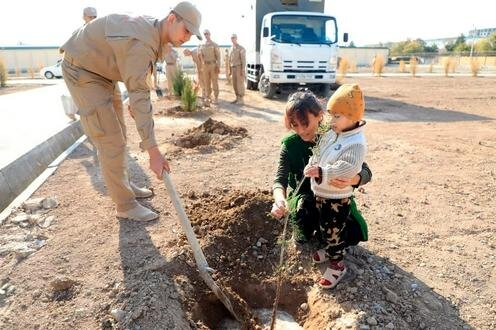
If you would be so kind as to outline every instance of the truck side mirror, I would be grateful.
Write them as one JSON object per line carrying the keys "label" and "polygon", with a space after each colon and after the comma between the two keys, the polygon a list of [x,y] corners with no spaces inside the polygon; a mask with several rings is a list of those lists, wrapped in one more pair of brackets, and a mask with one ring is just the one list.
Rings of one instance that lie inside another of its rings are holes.
{"label": "truck side mirror", "polygon": [[268,27],[264,27],[263,30],[263,37],[268,37],[269,35],[269,29]]}
{"label": "truck side mirror", "polygon": [[343,40],[345,43],[348,42],[348,37],[349,39],[348,33],[344,33],[343,36]]}

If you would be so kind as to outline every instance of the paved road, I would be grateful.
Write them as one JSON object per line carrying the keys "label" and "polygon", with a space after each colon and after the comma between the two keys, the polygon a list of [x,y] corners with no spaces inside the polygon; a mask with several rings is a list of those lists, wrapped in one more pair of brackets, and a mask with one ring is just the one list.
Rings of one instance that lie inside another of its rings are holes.
{"label": "paved road", "polygon": [[[47,139],[66,127],[70,122],[69,118],[65,116],[62,105],[61,98],[62,94],[69,95],[63,80],[50,80],[53,84],[29,90],[4,95],[0,96],[0,168],[2,168]],[[32,81],[35,83],[40,83],[40,81]]]}

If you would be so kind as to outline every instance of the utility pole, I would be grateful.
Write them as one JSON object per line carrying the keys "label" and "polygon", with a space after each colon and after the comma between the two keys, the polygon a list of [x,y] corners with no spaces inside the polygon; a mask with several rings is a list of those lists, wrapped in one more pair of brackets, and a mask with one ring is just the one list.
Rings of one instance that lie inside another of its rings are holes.
{"label": "utility pole", "polygon": [[472,43],[470,53],[470,57],[471,59],[473,55],[473,51],[475,42],[475,38],[477,34],[477,30],[475,26],[475,25],[473,26],[474,28],[472,36]]}

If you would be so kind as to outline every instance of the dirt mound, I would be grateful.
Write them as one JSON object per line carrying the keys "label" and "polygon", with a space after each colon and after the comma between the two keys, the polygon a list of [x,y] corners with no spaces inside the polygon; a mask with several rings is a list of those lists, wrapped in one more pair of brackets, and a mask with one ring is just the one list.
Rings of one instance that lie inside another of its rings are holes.
{"label": "dirt mound", "polygon": [[[310,254],[316,247],[316,242],[298,249],[288,240],[284,267],[284,278],[279,309],[288,313],[305,329],[324,329],[330,326],[334,329],[379,327],[389,329],[447,329],[464,327],[457,316],[457,311],[427,286],[385,259],[379,257],[360,247],[350,248],[346,260],[349,272],[341,283],[333,290],[321,290],[314,284],[325,270],[325,265],[316,268],[311,262]],[[213,277],[245,300],[252,309],[271,309],[275,295],[282,228],[282,222],[271,218],[268,213],[272,200],[269,191],[216,191],[211,193],[189,194],[189,201],[186,206],[188,215],[210,266],[216,270]],[[191,270],[196,266],[185,237],[181,234],[175,243],[182,251],[174,260],[174,272],[180,276],[182,285],[195,287],[182,296],[186,311],[199,328],[216,329],[223,319],[231,318],[230,314],[202,282],[197,272]]]}
{"label": "dirt mound", "polygon": [[231,127],[220,121],[216,121],[210,118],[199,126],[188,130],[174,141],[174,145],[184,148],[196,148],[198,147],[203,150],[206,149],[231,149],[243,138],[248,136],[246,128],[240,127]]}

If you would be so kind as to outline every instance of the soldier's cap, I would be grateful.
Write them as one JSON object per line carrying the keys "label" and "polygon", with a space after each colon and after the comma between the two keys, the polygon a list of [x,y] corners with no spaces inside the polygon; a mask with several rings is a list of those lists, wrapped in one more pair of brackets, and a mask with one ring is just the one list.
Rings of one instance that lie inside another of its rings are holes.
{"label": "soldier's cap", "polygon": [[204,29],[203,33],[206,34],[210,34],[210,31],[208,29]]}
{"label": "soldier's cap", "polygon": [[184,1],[179,3],[173,8],[173,12],[174,12],[183,19],[187,28],[192,34],[196,35],[199,40],[203,40],[201,34],[199,30],[201,22],[201,14],[195,6],[189,2]]}
{"label": "soldier's cap", "polygon": [[92,7],[87,7],[83,9],[83,15],[90,17],[97,17],[97,12],[96,8]]}
{"label": "soldier's cap", "polygon": [[357,84],[343,84],[336,90],[329,100],[327,106],[327,111],[331,114],[337,113],[342,115],[348,118],[353,121],[360,121],[363,117],[365,109],[365,103],[363,94],[360,88]]}
{"label": "soldier's cap", "polygon": [[234,32],[231,36],[231,38],[237,38],[237,34],[235,33]]}

